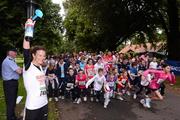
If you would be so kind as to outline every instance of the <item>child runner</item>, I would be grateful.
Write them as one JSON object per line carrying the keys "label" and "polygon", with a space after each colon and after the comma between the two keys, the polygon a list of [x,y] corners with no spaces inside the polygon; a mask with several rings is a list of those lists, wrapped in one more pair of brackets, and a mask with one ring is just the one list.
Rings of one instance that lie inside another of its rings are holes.
{"label": "child runner", "polygon": [[108,103],[109,105],[110,99],[110,98],[114,96],[115,82],[116,84],[117,78],[112,72],[107,75],[107,79],[106,80],[109,87],[109,91],[105,90],[104,97],[105,99],[104,104],[104,108],[107,108]]}
{"label": "child runner", "polygon": [[[88,80],[94,77],[95,73],[93,62],[93,61],[90,57],[87,61],[87,63],[85,67],[85,73],[87,77],[87,81]],[[88,93],[90,93],[91,99],[92,101],[93,97],[92,99],[93,95],[93,85],[91,85],[88,90]]]}
{"label": "child runner", "polygon": [[83,97],[84,101],[87,101],[87,90],[85,85],[86,85],[87,78],[86,75],[85,75],[83,70],[81,68],[78,72],[78,75],[76,75],[76,81],[75,82],[77,86],[77,96],[76,94],[77,102],[75,103],[79,104],[81,101],[81,97]]}
{"label": "child runner", "polygon": [[106,79],[103,73],[103,69],[101,67],[98,71],[98,74],[96,75],[92,78],[86,83],[86,88],[88,88],[88,86],[92,84],[94,82],[93,86],[94,92],[94,97],[96,98],[96,102],[99,102],[100,101],[100,97],[102,90],[103,85],[106,85],[107,84]]}
{"label": "child runner", "polygon": [[128,88],[132,88],[131,87],[130,83],[128,79],[128,74],[126,70],[123,70],[122,73],[122,75],[120,75],[117,81],[117,90],[116,94],[118,95],[117,98],[117,99],[124,100],[122,97],[124,93],[125,94],[127,90],[127,86]]}
{"label": "child runner", "polygon": [[68,73],[66,79],[67,84],[66,85],[66,89],[67,93],[70,93],[70,97],[72,97],[72,99],[74,102],[76,98],[75,94],[76,90],[75,85],[75,78],[76,80],[73,68],[69,68]]}

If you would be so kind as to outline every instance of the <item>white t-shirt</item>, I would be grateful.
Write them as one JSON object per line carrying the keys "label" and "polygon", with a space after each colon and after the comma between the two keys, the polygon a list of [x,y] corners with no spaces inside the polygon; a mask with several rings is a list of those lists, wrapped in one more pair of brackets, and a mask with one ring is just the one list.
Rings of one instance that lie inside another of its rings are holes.
{"label": "white t-shirt", "polygon": [[104,64],[102,63],[98,64],[100,63],[96,63],[94,66],[94,68],[97,75],[98,73],[98,69],[100,68],[104,69]]}
{"label": "white t-shirt", "polygon": [[158,63],[156,62],[152,62],[154,61],[150,62],[149,68],[153,69],[157,69]]}
{"label": "white t-shirt", "polygon": [[105,83],[106,84],[107,84],[106,79],[104,75],[103,76],[99,76],[98,74],[96,75],[92,78],[89,80],[88,81],[86,84],[86,88],[88,88],[88,87],[94,80],[94,90],[96,91],[100,91]]}
{"label": "white t-shirt", "polygon": [[45,81],[45,74],[42,69],[42,67],[39,68],[41,69],[39,69],[31,63],[30,67],[26,71],[24,68],[23,75],[24,84],[27,94],[25,106],[27,109],[32,110],[38,109],[46,105],[47,105],[48,101],[47,99],[47,95]]}

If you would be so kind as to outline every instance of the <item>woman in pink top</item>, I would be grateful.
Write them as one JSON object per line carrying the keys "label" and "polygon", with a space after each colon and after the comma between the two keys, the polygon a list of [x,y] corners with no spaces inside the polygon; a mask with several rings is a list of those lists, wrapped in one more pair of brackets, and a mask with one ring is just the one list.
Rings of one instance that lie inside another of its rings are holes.
{"label": "woman in pink top", "polygon": [[149,86],[150,90],[151,91],[155,94],[154,95],[150,100],[149,96],[147,96],[149,94],[146,94],[146,97],[145,99],[141,99],[141,101],[140,101],[144,106],[145,107],[149,108],[151,107],[150,105],[150,101],[153,100],[163,100],[163,96],[161,94],[159,90],[160,86],[163,82],[167,80],[171,83],[173,84],[177,81],[175,81],[175,77],[173,73],[172,75],[170,72],[170,66],[166,64],[163,65],[163,70],[157,70],[149,69],[145,71],[144,72],[142,78],[142,79],[146,79],[146,78],[148,75],[149,74],[153,75],[153,77],[150,82]]}

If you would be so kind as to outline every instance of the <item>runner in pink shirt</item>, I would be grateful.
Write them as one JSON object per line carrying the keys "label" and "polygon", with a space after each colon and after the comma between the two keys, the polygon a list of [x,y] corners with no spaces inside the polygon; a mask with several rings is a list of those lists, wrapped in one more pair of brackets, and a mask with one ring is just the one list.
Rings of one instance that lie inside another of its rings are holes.
{"label": "runner in pink shirt", "polygon": [[[151,107],[150,104],[151,100],[163,100],[163,96],[161,95],[159,90],[160,86],[163,82],[167,80],[171,83],[173,84],[177,81],[175,81],[175,77],[173,73],[172,75],[170,72],[170,66],[166,64],[163,65],[163,70],[157,70],[149,69],[145,71],[144,72],[142,78],[143,79],[147,79],[145,78],[149,75],[147,74],[153,74],[153,78],[148,82],[150,82],[149,85],[149,89],[151,90],[148,92],[146,93],[146,97],[145,99],[141,99],[140,101],[144,106],[145,107],[149,108]],[[154,96],[150,98],[148,95],[150,92],[151,91],[152,92],[154,93]]]}

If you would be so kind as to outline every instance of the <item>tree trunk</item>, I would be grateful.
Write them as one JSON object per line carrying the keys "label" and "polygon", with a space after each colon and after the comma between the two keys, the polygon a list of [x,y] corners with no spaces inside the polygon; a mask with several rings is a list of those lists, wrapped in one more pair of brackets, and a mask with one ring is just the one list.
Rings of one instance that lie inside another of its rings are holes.
{"label": "tree trunk", "polygon": [[167,37],[168,54],[168,59],[171,60],[175,60],[180,61],[180,38],[179,25],[178,12],[177,1],[175,0],[167,0],[168,2],[168,8],[169,24],[169,31]]}

